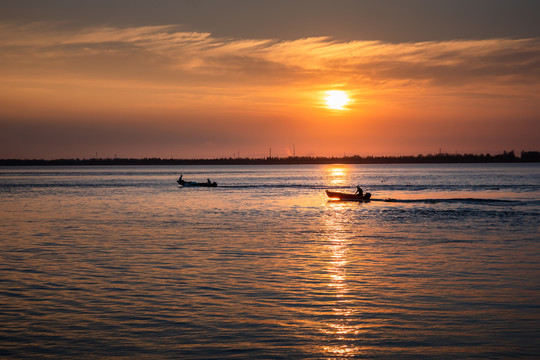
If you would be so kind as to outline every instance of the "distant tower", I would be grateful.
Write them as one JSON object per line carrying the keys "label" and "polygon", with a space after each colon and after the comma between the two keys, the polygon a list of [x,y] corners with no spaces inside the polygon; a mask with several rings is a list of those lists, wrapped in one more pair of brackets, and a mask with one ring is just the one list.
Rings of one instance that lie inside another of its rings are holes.
{"label": "distant tower", "polygon": [[295,144],[293,144],[293,157],[297,156],[295,154]]}
{"label": "distant tower", "polygon": [[273,157],[272,156],[272,150],[270,146],[269,151],[269,158]]}

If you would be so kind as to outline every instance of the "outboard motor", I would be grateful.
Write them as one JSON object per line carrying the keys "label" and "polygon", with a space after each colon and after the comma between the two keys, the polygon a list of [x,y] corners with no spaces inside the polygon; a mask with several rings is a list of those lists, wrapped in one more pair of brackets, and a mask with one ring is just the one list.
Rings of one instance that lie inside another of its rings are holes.
{"label": "outboard motor", "polygon": [[365,193],[363,197],[364,197],[365,200],[369,200],[371,197],[371,193],[367,192],[368,193]]}

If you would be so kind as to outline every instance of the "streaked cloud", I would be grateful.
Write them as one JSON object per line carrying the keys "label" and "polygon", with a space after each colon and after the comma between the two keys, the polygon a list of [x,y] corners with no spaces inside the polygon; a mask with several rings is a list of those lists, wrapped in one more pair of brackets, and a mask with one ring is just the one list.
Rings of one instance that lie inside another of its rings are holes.
{"label": "streaked cloud", "polygon": [[102,65],[115,70],[118,65],[113,58],[128,58],[135,63],[139,62],[141,73],[150,70],[142,67],[144,63],[151,64],[172,75],[188,71],[193,76],[213,75],[217,77],[227,73],[257,75],[264,78],[268,71],[275,69],[283,70],[286,79],[305,78],[310,80],[327,72],[345,79],[365,80],[382,82],[395,80],[428,81],[434,83],[469,84],[479,79],[489,77],[494,80],[529,83],[536,82],[540,76],[540,39],[499,39],[410,43],[386,43],[378,41],[362,41],[340,42],[327,37],[306,38],[290,41],[216,38],[207,33],[182,32],[179,26],[150,26],[125,28],[99,27],[86,28],[68,32],[56,30],[52,24],[35,23],[27,26],[4,24],[0,27],[0,51],[4,69],[20,61],[33,68],[52,68],[66,59],[83,66],[78,69],[82,76],[85,72],[84,59],[100,58],[109,61]]}

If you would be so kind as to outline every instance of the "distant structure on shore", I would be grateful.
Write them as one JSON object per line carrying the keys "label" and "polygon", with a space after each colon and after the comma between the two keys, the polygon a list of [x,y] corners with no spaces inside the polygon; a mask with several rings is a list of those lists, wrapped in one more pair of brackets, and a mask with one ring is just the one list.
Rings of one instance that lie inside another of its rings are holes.
{"label": "distant structure on shore", "polygon": [[265,158],[242,158],[236,157],[208,159],[186,159],[138,158],[120,158],[58,159],[51,160],[37,159],[0,159],[0,166],[36,166],[59,165],[268,165],[291,164],[370,164],[419,163],[515,163],[540,162],[540,151],[522,151],[520,157],[516,156],[513,151],[508,152],[504,151],[504,153],[495,155],[485,154],[448,154],[444,153],[410,156],[368,156],[364,157],[356,155],[352,156],[334,157],[291,156],[285,157],[277,157],[269,156]]}

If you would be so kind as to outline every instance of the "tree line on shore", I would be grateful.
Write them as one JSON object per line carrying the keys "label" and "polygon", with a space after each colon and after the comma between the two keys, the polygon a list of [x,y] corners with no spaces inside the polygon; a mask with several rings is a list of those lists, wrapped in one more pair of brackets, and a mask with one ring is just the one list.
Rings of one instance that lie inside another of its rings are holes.
{"label": "tree line on shore", "polygon": [[337,157],[305,156],[271,157],[257,158],[227,158],[201,159],[125,158],[52,159],[54,160],[38,159],[0,159],[0,166],[36,166],[59,165],[255,165],[304,164],[372,164],[427,163],[504,163],[527,162],[540,162],[540,151],[522,151],[520,156],[516,156],[515,151],[505,152],[496,155],[484,154],[453,154],[443,153],[423,155],[397,156],[358,156],[360,155]]}

